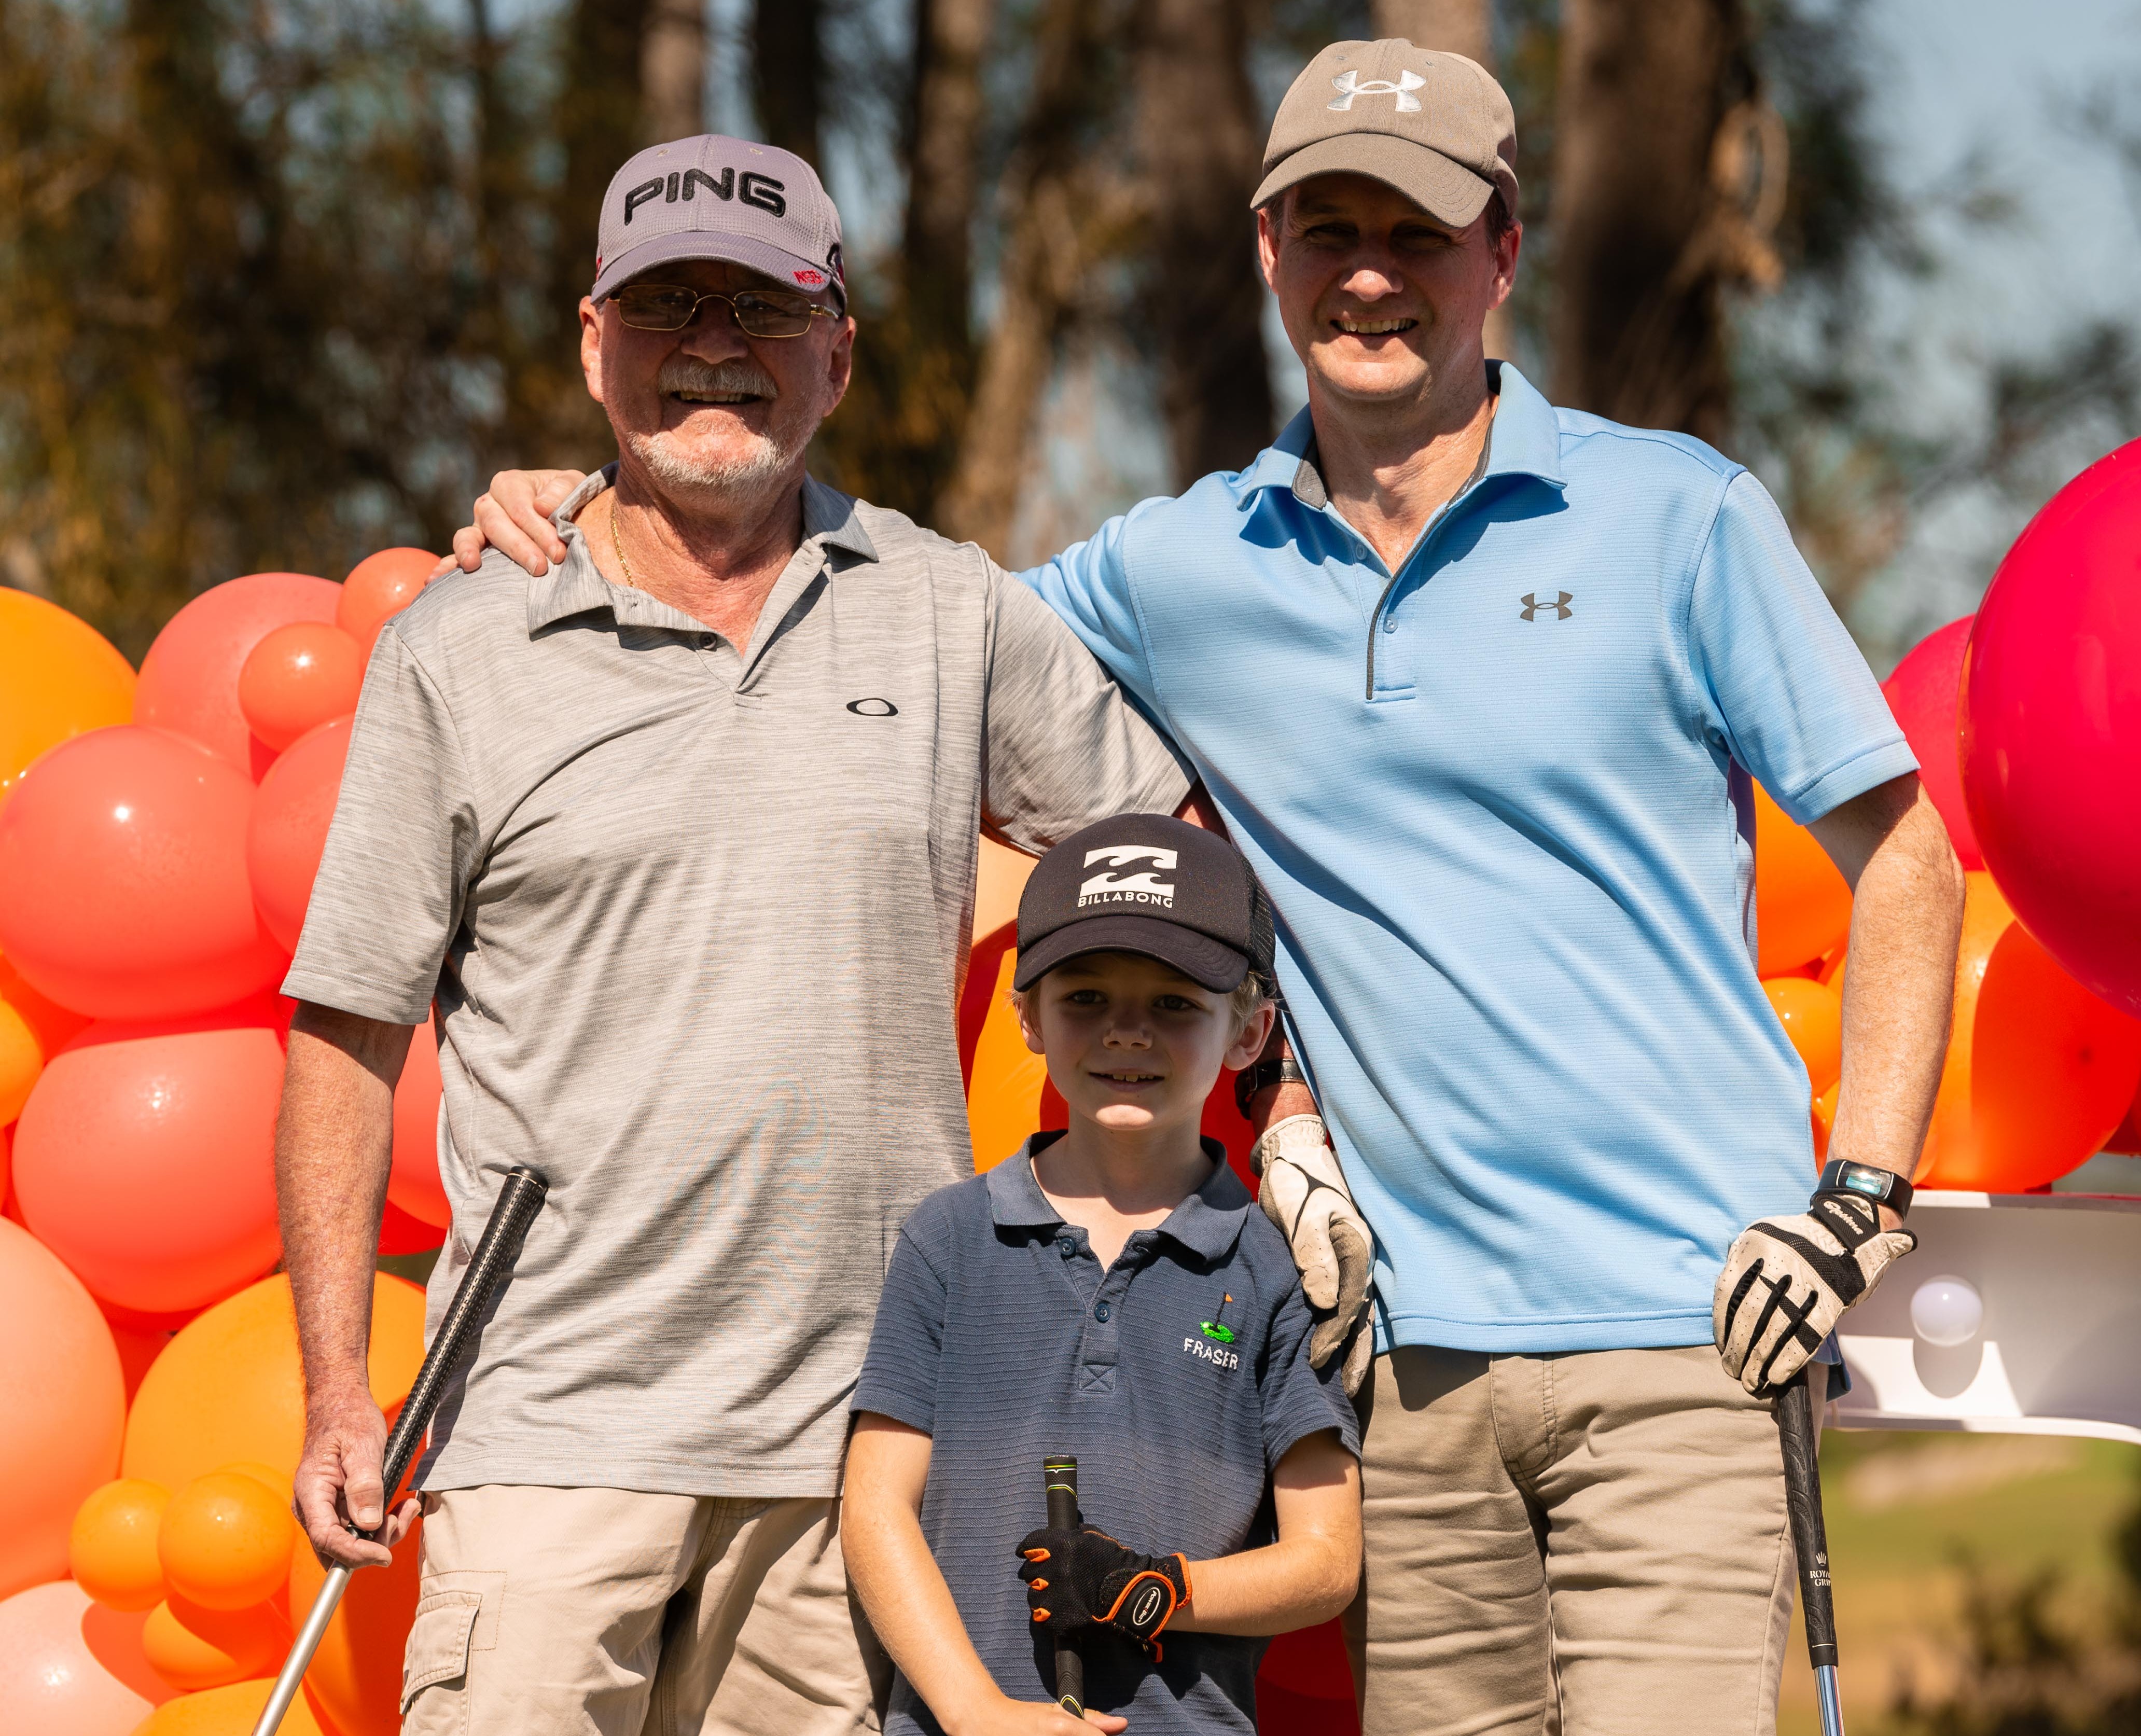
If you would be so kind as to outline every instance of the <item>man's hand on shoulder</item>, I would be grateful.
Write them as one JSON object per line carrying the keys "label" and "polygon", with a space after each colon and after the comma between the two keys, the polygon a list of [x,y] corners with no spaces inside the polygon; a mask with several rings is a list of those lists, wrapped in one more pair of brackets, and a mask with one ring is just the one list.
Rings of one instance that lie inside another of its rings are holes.
{"label": "man's hand on shoulder", "polygon": [[381,1521],[383,1450],[387,1432],[384,1417],[368,1390],[358,1387],[343,1394],[313,1396],[308,1402],[304,1446],[293,1480],[293,1507],[315,1552],[324,1563],[356,1567],[387,1564],[391,1547],[407,1533],[420,1508],[413,1496],[390,1517],[377,1541],[369,1541],[351,1532],[377,1530]]}
{"label": "man's hand on shoulder", "polygon": [[536,578],[546,573],[551,563],[563,561],[567,551],[549,518],[584,479],[586,473],[568,470],[510,470],[496,473],[489,489],[474,504],[472,524],[456,531],[452,540],[454,553],[442,559],[431,576],[437,578],[456,569],[472,572],[480,565],[487,548],[495,547]]}
{"label": "man's hand on shoulder", "polygon": [[1252,1167],[1262,1179],[1259,1200],[1267,1215],[1287,1241],[1307,1299],[1318,1315],[1310,1340],[1311,1365],[1320,1369],[1343,1349],[1345,1391],[1356,1393],[1372,1358],[1372,1331],[1368,1320],[1374,1235],[1352,1200],[1319,1116],[1298,1112],[1276,1122],[1258,1138],[1252,1153]]}
{"label": "man's hand on shoulder", "polygon": [[1767,1396],[1791,1381],[1835,1327],[1846,1310],[1873,1290],[1889,1266],[1917,1245],[1913,1232],[1882,1227],[1882,1207],[1872,1199],[1844,1192],[1820,1191],[1804,1214],[1757,1221],[1735,1239],[1714,1291],[1713,1333],[1726,1371],[1755,1396]]}

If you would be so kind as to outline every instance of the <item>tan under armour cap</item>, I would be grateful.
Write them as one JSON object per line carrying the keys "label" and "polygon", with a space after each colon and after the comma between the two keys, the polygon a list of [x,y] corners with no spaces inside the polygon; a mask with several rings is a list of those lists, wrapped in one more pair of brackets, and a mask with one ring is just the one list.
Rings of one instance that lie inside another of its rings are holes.
{"label": "tan under armour cap", "polygon": [[1512,217],[1518,206],[1513,112],[1506,92],[1483,66],[1459,55],[1420,49],[1404,39],[1336,42],[1321,52],[1296,79],[1278,108],[1262,160],[1263,179],[1251,203],[1258,208],[1304,179],[1327,173],[1357,173],[1390,184],[1445,224],[1461,228],[1476,219],[1498,188]]}

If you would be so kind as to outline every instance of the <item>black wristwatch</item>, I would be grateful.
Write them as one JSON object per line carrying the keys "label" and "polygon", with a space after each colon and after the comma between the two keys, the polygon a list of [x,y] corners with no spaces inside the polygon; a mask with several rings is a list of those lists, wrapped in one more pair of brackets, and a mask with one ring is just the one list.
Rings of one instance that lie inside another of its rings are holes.
{"label": "black wristwatch", "polygon": [[1914,1191],[1911,1182],[1893,1171],[1848,1160],[1837,1159],[1829,1161],[1822,1170],[1815,1193],[1818,1197],[1822,1193],[1852,1194],[1890,1206],[1902,1217],[1907,1217]]}
{"label": "black wristwatch", "polygon": [[1307,1084],[1306,1075],[1290,1055],[1273,1059],[1262,1059],[1240,1071],[1235,1079],[1235,1099],[1240,1114],[1247,1119],[1253,1098],[1268,1086],[1288,1083]]}

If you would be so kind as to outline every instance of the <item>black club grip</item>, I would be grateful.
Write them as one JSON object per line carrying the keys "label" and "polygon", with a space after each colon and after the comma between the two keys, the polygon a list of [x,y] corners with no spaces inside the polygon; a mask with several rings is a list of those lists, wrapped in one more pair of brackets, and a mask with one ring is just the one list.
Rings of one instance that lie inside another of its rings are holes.
{"label": "black club grip", "polygon": [[[1077,1488],[1077,1461],[1074,1456],[1052,1456],[1043,1462],[1047,1522],[1051,1529],[1076,1530],[1080,1523]],[[1056,1640],[1055,1654],[1056,1704],[1075,1718],[1083,1716],[1085,1689],[1082,1655],[1075,1640],[1066,1636]]]}
{"label": "black club grip", "polygon": [[390,1512],[436,1409],[449,1378],[457,1368],[469,1339],[515,1261],[528,1230],[545,1202],[547,1180],[524,1166],[510,1169],[470,1261],[388,1438],[384,1454],[383,1485],[388,1495],[382,1511]]}
{"label": "black club grip", "polygon": [[1798,1563],[1803,1608],[1811,1662],[1816,1669],[1837,1665],[1838,1648],[1812,1404],[1804,1372],[1779,1390],[1774,1405],[1781,1444],[1789,1519]]}

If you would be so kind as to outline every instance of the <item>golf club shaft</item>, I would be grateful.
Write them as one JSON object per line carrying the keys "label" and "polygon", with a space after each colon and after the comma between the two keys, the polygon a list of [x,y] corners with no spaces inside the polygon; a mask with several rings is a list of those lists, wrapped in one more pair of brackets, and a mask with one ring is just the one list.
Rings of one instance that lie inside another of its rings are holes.
{"label": "golf club shaft", "polygon": [[[548,1190],[546,1180],[523,1166],[510,1169],[468,1267],[388,1437],[384,1453],[382,1517],[393,1512],[396,1495],[417,1453],[450,1376],[500,1284],[509,1271],[528,1228],[540,1210]],[[352,1569],[338,1565],[329,1571],[253,1731],[253,1736],[275,1736],[351,1577]]]}
{"label": "golf club shaft", "polygon": [[1775,1408],[1781,1444],[1789,1520],[1798,1564],[1801,1598],[1810,1660],[1814,1673],[1824,1736],[1843,1736],[1843,1729],[1837,1682],[1838,1649],[1811,1395],[1804,1371],[1779,1393]]}
{"label": "golf club shaft", "polygon": [[[1055,1456],[1044,1461],[1044,1475],[1048,1526],[1052,1529],[1075,1530],[1080,1522],[1077,1493],[1077,1462],[1074,1456]],[[1066,1637],[1056,1640],[1055,1653],[1056,1703],[1073,1717],[1083,1717],[1085,1689],[1082,1655],[1074,1639]]]}

